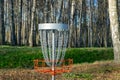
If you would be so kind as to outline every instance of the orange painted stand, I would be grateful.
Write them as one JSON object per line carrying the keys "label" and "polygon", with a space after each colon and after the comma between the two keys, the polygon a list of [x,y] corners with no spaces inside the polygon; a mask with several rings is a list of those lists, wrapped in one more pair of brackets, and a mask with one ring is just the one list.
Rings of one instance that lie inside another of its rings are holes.
{"label": "orange painted stand", "polygon": [[[34,59],[34,70],[37,72],[43,73],[47,73],[53,75],[64,73],[69,72],[71,71],[73,62],[73,59],[71,59],[63,60],[62,65],[59,67],[55,67],[55,68],[54,72],[51,68],[52,67],[47,67],[46,62],[45,64],[45,60],[40,60],[36,59],[35,61]],[[39,65],[39,63],[40,63],[40,64]]]}

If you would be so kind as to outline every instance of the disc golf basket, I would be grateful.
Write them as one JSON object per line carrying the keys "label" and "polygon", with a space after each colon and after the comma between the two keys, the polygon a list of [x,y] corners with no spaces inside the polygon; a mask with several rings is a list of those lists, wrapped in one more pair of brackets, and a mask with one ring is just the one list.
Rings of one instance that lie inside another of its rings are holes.
{"label": "disc golf basket", "polygon": [[35,71],[42,73],[48,73],[52,75],[52,80],[55,80],[55,76],[56,74],[60,74],[66,72],[70,72],[72,66],[71,65],[73,64],[73,60],[71,59],[64,60],[65,53],[67,45],[68,37],[68,26],[65,24],[50,23],[47,23],[43,24],[39,24],[39,28],[40,38],[42,53],[43,53],[44,60],[37,60],[39,59],[34,60],[34,67]]}

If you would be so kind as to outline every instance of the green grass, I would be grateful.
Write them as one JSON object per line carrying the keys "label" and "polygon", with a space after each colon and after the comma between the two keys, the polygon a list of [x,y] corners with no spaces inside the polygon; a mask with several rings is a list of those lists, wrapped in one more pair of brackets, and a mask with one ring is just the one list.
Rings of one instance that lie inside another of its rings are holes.
{"label": "green grass", "polygon": [[[39,47],[23,47],[13,46],[15,47],[7,46],[0,46],[0,68],[33,68],[33,60],[36,59],[43,59],[42,52],[41,53],[41,48]],[[88,62],[101,61],[108,60],[112,60],[113,58],[113,49],[111,48],[70,48],[68,49],[67,49],[65,57],[65,59],[71,58],[73,59],[75,64],[79,63]]]}

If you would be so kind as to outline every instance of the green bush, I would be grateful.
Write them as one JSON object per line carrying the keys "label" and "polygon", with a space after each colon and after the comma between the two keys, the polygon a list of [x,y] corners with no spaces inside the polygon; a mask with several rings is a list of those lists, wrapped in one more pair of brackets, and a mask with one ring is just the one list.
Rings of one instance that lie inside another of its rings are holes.
{"label": "green bush", "polygon": [[[33,68],[33,60],[36,59],[43,59],[42,53],[40,47],[32,47],[34,48],[28,47],[1,47],[0,45],[0,68]],[[65,59],[72,58],[75,64],[76,63],[91,62],[103,60],[112,60],[113,58],[113,49],[111,48],[70,48],[68,49],[67,49],[65,57]]]}
{"label": "green bush", "polygon": [[42,55],[40,48],[34,47],[36,48],[24,47],[3,47],[5,48],[0,48],[0,68],[33,68],[33,60],[35,59],[39,59],[37,58],[42,59],[43,58]]}
{"label": "green bush", "polygon": [[103,60],[112,60],[114,55],[113,54],[113,49],[111,48],[71,48],[73,49],[69,48],[71,49],[67,49],[65,59],[70,58],[72,58],[75,64],[76,63],[91,62]]}

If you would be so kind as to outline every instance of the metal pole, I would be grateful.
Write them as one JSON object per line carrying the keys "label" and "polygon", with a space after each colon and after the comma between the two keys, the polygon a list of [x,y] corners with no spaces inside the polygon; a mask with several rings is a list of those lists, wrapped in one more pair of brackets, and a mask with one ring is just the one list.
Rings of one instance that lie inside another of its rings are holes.
{"label": "metal pole", "polygon": [[[54,63],[55,59],[55,55],[54,57],[55,53],[55,42],[54,38],[55,40],[54,36],[55,38],[54,34],[55,34],[53,30],[52,37],[52,70],[54,73],[55,69],[55,61]],[[55,80],[55,75],[53,74],[52,76],[52,80]]]}

